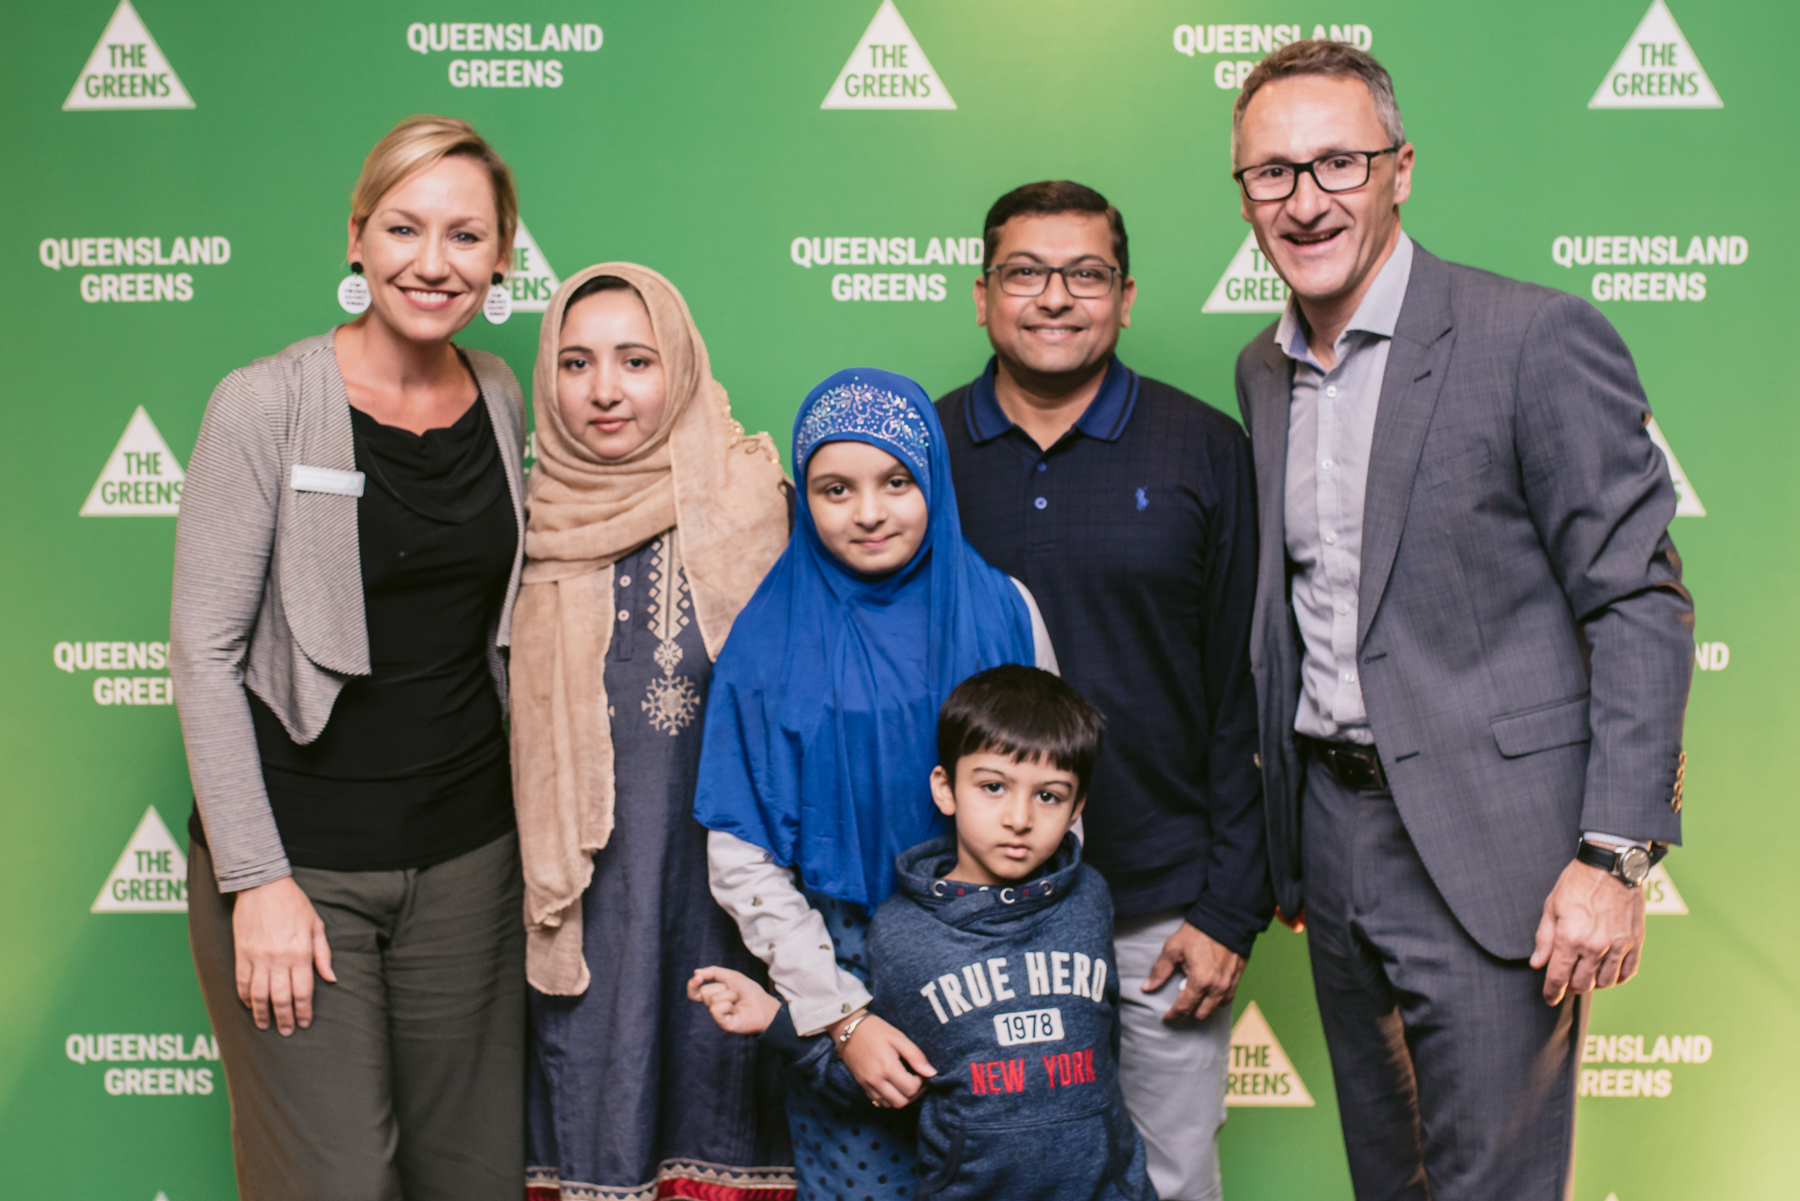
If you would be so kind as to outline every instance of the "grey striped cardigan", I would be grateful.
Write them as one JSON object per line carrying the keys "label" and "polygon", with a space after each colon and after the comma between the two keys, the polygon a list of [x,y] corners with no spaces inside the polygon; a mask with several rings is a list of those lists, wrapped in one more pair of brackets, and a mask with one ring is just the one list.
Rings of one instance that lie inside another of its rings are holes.
{"label": "grey striped cardigan", "polygon": [[[290,871],[264,784],[245,685],[267,704],[298,743],[310,743],[322,734],[339,691],[349,679],[370,674],[355,496],[295,490],[291,471],[298,465],[354,472],[353,432],[346,392],[329,333],[304,340],[226,376],[210,398],[190,463],[177,522],[170,635],[170,668],[195,793],[221,891],[241,890],[287,876]],[[466,351],[495,430],[518,524],[518,550],[488,656],[503,703],[507,684],[504,657],[524,552],[523,413],[521,387],[503,360],[480,351]]]}

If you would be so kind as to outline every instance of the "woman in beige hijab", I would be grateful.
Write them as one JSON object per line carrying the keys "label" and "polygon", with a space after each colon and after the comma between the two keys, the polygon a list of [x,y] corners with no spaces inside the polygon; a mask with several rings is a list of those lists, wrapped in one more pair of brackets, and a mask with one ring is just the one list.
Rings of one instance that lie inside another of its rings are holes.
{"label": "woman in beige hijab", "polygon": [[706,831],[691,817],[704,704],[712,663],[739,612],[786,543],[792,494],[768,435],[745,436],[711,372],[706,349],[681,294],[660,274],[635,264],[605,263],[579,272],[560,288],[542,323],[534,391],[538,459],[531,481],[523,584],[515,612],[511,666],[514,783],[525,878],[532,1036],[528,1101],[528,1181],[532,1198],[654,1195],[762,1199],[791,1196],[794,1182],[783,1107],[753,1042],[723,1034],[683,991],[694,967],[714,962],[761,970],[708,890]]}

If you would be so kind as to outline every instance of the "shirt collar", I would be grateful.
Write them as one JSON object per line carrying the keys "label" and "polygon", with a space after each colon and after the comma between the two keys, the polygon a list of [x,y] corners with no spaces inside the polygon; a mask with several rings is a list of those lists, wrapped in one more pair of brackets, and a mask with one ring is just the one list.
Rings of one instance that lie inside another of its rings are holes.
{"label": "shirt collar", "polygon": [[[1393,250],[1340,337],[1340,348],[1343,337],[1354,331],[1367,333],[1386,338],[1392,338],[1404,302],[1414,256],[1414,243],[1402,231]],[[1317,366],[1307,343],[1305,325],[1300,315],[1297,298],[1291,297],[1276,328],[1275,341],[1284,354],[1295,360]]]}
{"label": "shirt collar", "polygon": [[[1138,394],[1140,377],[1115,355],[1110,362],[1098,392],[1073,427],[1087,436],[1109,442],[1119,439],[1130,419]],[[998,359],[991,356],[987,366],[971,387],[969,403],[966,407],[966,424],[972,440],[978,444],[989,441],[1014,428],[1014,424],[1005,414],[998,401],[994,382]]]}

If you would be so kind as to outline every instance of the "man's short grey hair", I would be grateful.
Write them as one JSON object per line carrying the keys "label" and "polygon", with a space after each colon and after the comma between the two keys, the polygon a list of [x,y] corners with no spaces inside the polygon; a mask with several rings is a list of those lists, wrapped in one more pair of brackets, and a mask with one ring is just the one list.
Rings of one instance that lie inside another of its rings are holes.
{"label": "man's short grey hair", "polygon": [[1370,54],[1347,43],[1325,40],[1306,39],[1288,43],[1260,61],[1246,78],[1234,105],[1231,148],[1233,164],[1237,167],[1237,152],[1242,120],[1251,99],[1263,86],[1277,80],[1310,75],[1360,79],[1367,87],[1390,145],[1397,146],[1405,142],[1404,123],[1396,100],[1391,76]]}

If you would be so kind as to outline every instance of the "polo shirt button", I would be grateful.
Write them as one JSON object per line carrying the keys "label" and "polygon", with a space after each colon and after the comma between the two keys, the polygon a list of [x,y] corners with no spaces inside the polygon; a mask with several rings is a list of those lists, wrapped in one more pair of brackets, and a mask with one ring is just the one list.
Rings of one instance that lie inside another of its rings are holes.
{"label": "polo shirt button", "polygon": [[631,583],[631,577],[628,574],[619,576],[617,583],[619,587],[630,587]]}
{"label": "polo shirt button", "polygon": [[1039,510],[1044,510],[1047,506],[1047,499],[1041,496],[1034,499],[1034,507]]}
{"label": "polo shirt button", "polygon": [[1048,466],[1046,462],[1041,461],[1036,464],[1036,470],[1041,473],[1047,471]]}
{"label": "polo shirt button", "polygon": [[626,609],[619,609],[617,616],[618,621],[622,623],[628,622],[630,618],[630,612]]}

